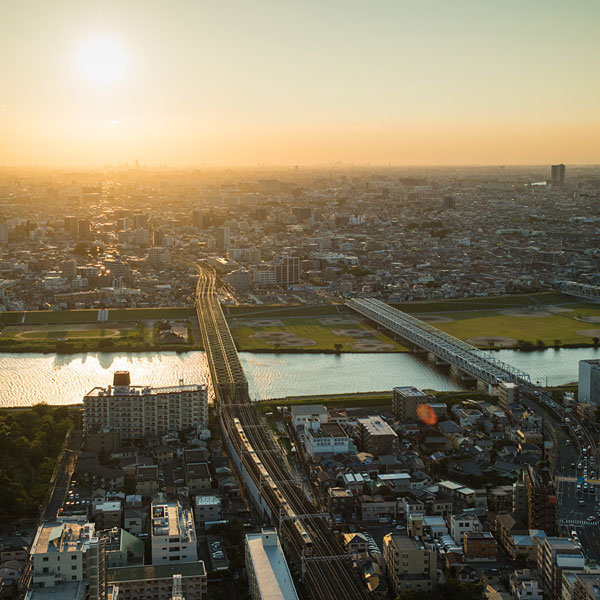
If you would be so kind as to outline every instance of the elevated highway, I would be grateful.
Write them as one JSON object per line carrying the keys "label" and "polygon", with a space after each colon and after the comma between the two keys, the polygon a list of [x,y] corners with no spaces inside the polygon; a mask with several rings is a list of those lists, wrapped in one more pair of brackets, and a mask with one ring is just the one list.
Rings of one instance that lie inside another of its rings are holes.
{"label": "elevated highway", "polygon": [[365,317],[384,327],[418,347],[428,351],[447,363],[456,367],[462,372],[481,382],[495,386],[502,382],[513,382],[527,388],[531,387],[530,375],[498,359],[491,354],[478,349],[412,316],[373,298],[349,299],[346,304],[350,308]]}
{"label": "elevated highway", "polygon": [[328,519],[307,499],[300,484],[288,469],[268,427],[252,405],[248,392],[248,383],[240,363],[232,336],[215,293],[215,274],[212,269],[194,264],[200,274],[196,295],[196,308],[209,367],[224,440],[233,462],[243,478],[258,509],[265,519],[277,526],[288,556],[301,574],[306,594],[299,593],[301,598],[307,595],[316,600],[365,600],[373,597],[366,589],[352,568],[350,557],[344,553],[330,527]]}

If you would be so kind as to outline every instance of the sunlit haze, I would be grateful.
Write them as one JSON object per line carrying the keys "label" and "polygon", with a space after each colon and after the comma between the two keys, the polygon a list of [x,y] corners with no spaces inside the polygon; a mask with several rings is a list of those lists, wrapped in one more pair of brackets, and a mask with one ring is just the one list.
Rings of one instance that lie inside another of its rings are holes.
{"label": "sunlit haze", "polygon": [[221,166],[238,165],[390,164],[394,165],[600,163],[600,80],[598,76],[600,4],[592,1],[564,2],[399,1],[213,2],[49,2],[3,2],[0,8],[0,165],[98,166],[136,161],[149,165]]}

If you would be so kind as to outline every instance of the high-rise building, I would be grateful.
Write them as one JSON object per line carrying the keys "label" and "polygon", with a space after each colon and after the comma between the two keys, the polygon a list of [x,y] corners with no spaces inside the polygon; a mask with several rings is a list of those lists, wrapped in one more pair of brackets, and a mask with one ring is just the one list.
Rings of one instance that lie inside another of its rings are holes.
{"label": "high-rise building", "polygon": [[217,228],[217,250],[227,250],[230,245],[230,228],[225,226]]}
{"label": "high-rise building", "polygon": [[565,177],[565,171],[566,169],[564,164],[551,165],[551,181],[552,187],[560,187],[564,185]]}
{"label": "high-rise building", "polygon": [[149,217],[147,214],[143,213],[137,213],[135,214],[134,215],[134,228],[137,229],[143,229],[147,228]]}
{"label": "high-rise building", "polygon": [[205,227],[204,218],[204,211],[200,209],[197,209],[192,211],[192,225],[197,229],[202,229]]}
{"label": "high-rise building", "polygon": [[555,487],[551,479],[549,471],[536,468],[530,464],[523,476],[527,493],[528,505],[528,523],[529,529],[535,529],[544,530],[548,536],[557,535],[557,522],[556,515],[557,499]]}
{"label": "high-rise building", "polygon": [[419,538],[389,532],[383,539],[384,552],[383,550],[384,559],[392,585],[394,596],[404,591],[428,592],[433,590],[437,582],[437,554],[426,546]]}
{"label": "high-rise building", "polygon": [[417,417],[417,407],[421,404],[427,404],[435,401],[435,397],[431,395],[426,394],[420,390],[412,386],[402,386],[393,388],[393,403],[392,405],[394,414],[398,417],[400,421],[405,422],[416,421]]}
{"label": "high-rise building", "polygon": [[8,226],[4,217],[0,215],[0,244],[6,244],[8,241]]}
{"label": "high-rise building", "polygon": [[148,264],[153,268],[161,268],[170,263],[170,252],[167,248],[160,246],[156,246],[148,249],[147,260]]}
{"label": "high-rise building", "polygon": [[207,405],[207,385],[186,385],[158,388],[130,385],[129,371],[117,371],[114,375],[113,385],[106,388],[96,387],[84,397],[84,428],[86,432],[105,429],[118,431],[123,439],[137,439],[149,434],[161,435],[171,431],[178,431],[193,427],[205,429],[207,425],[208,412]]}
{"label": "high-rise building", "polygon": [[299,284],[300,278],[300,262],[298,257],[283,256],[279,263],[275,263],[276,281],[276,285],[280,285],[286,287]]}
{"label": "high-rise building", "polygon": [[588,403],[596,405],[600,405],[600,359],[588,359],[579,361],[578,396],[579,402]]}
{"label": "high-rise building", "polygon": [[89,220],[85,219],[79,219],[77,224],[78,228],[78,239],[83,240],[89,240],[93,239],[91,224]]}
{"label": "high-rise building", "polygon": [[277,533],[276,529],[262,529],[261,533],[247,534],[245,538],[245,556],[249,590],[252,600],[259,600],[267,598],[271,600],[299,600]]}

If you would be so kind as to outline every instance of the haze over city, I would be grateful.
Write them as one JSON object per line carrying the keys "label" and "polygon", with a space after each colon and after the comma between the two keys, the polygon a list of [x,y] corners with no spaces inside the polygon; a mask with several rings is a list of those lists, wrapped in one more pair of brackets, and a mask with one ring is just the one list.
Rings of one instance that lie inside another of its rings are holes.
{"label": "haze over city", "polygon": [[600,600],[600,77],[599,1],[379,0],[173,0],[6,0],[0,4],[0,600]]}
{"label": "haze over city", "polygon": [[0,164],[92,167],[129,162],[191,166],[361,164],[419,165],[597,163],[600,144],[600,79],[596,76],[600,39],[597,34],[600,6],[597,2],[467,2],[310,1],[299,4],[280,2],[82,2],[77,1],[3,3],[0,9],[0,132]]}

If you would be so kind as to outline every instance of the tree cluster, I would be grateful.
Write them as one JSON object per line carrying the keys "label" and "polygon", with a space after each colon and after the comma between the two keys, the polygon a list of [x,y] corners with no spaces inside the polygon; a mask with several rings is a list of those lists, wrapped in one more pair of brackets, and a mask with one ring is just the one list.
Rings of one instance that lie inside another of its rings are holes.
{"label": "tree cluster", "polygon": [[48,496],[50,480],[56,464],[56,460],[70,424],[68,407],[53,407],[43,404],[39,404],[30,409],[22,410],[4,410],[0,412],[0,520],[7,517],[16,518],[37,515]]}

